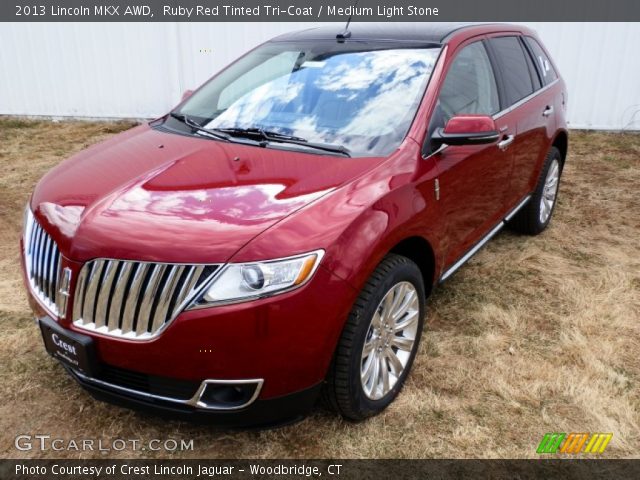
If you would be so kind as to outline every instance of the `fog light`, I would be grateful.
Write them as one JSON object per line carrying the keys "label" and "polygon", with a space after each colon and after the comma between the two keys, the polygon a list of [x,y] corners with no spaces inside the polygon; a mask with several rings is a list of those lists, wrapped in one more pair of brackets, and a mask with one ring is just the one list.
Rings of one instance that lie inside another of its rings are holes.
{"label": "fog light", "polygon": [[254,401],[258,394],[261,382],[252,381],[247,383],[207,383],[198,401],[199,406],[206,408],[219,409],[237,409],[248,405]]}

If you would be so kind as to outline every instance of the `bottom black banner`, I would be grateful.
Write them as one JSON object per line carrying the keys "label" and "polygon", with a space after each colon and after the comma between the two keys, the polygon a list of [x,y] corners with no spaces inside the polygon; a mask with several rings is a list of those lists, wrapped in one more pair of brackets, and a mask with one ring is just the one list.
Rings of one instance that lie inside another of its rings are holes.
{"label": "bottom black banner", "polygon": [[169,479],[176,480],[200,478],[204,479],[216,477],[228,479],[277,478],[303,479],[320,477],[343,480],[356,479],[458,479],[465,478],[520,479],[547,478],[584,479],[613,478],[617,479],[640,478],[640,460],[448,460],[236,460],[106,460],[8,460],[0,460],[0,480],[50,479],[69,480],[84,479],[111,480],[126,479]]}

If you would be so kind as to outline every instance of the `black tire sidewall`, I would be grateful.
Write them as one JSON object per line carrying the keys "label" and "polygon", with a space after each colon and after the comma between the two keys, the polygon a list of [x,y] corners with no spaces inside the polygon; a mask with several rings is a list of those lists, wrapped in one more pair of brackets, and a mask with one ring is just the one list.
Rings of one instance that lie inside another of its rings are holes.
{"label": "black tire sidewall", "polygon": [[[541,170],[538,176],[536,185],[527,204],[508,222],[509,227],[513,230],[525,235],[537,235],[544,231],[550,223],[557,205],[564,160],[559,150],[553,145],[546,154]],[[559,164],[560,173],[558,180],[558,190],[550,214],[545,222],[540,222],[540,217],[541,201],[548,172],[553,160],[557,160]]]}
{"label": "black tire sidewall", "polygon": [[[386,408],[395,398],[402,388],[405,380],[410,371],[418,350],[425,317],[425,298],[424,287],[421,273],[419,269],[414,263],[407,260],[394,266],[392,269],[376,287],[365,308],[358,313],[361,317],[356,330],[355,340],[349,364],[349,384],[353,410],[358,412],[364,417],[374,415]],[[417,289],[419,300],[419,317],[415,343],[408,362],[402,374],[390,392],[379,400],[373,400],[367,397],[362,387],[360,375],[362,351],[371,320],[380,302],[388,291],[396,284],[405,281],[409,282]]]}
{"label": "black tire sidewall", "polygon": [[532,199],[534,207],[532,210],[533,217],[535,220],[536,226],[536,230],[541,231],[545,229],[549,224],[553,216],[556,206],[558,198],[558,194],[556,192],[556,197],[554,200],[551,211],[545,222],[540,222],[540,216],[541,202],[548,173],[553,160],[557,160],[560,171],[559,172],[557,191],[559,192],[562,167],[562,158],[558,148],[552,147],[548,153],[536,188],[535,193]]}

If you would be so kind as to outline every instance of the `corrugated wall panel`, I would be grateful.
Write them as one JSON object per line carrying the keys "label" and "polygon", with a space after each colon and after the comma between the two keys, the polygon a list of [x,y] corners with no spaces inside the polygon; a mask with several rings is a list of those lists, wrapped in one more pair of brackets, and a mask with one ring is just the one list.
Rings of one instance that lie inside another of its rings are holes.
{"label": "corrugated wall panel", "polygon": [[[178,102],[183,91],[197,86],[218,70],[254,46],[278,34],[315,25],[310,23],[94,23],[0,23],[0,110],[0,114],[88,117],[153,117],[162,114]],[[575,128],[616,129],[640,130],[640,56],[636,50],[640,43],[640,23],[529,23],[543,39],[567,82],[569,91],[569,122]]]}
{"label": "corrugated wall panel", "polygon": [[173,40],[166,32],[168,25],[157,23],[130,25],[123,23],[97,24],[65,24],[55,23],[33,24],[4,23],[0,27],[0,92],[0,113],[27,115],[87,116],[96,117],[134,117],[147,116],[168,109],[178,95],[176,52],[171,53]]}
{"label": "corrugated wall panel", "polygon": [[529,23],[530,27],[536,30],[544,41],[567,83],[569,94],[569,105],[568,116],[572,127],[576,128],[640,130],[640,54],[637,50],[640,46],[640,23]]}
{"label": "corrugated wall panel", "polygon": [[205,81],[219,70],[259,44],[281,34],[294,30],[298,30],[315,25],[311,23],[290,24],[284,23],[193,23],[189,24],[181,23],[175,25],[183,48],[183,53],[181,57],[181,80],[183,89],[192,89]]}

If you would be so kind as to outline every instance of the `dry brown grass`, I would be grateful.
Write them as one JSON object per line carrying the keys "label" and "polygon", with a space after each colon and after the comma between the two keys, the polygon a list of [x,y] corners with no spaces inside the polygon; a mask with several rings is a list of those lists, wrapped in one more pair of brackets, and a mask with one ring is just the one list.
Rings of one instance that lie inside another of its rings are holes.
{"label": "dry brown grass", "polygon": [[[360,424],[348,423],[319,408],[302,423],[275,430],[259,432],[220,431],[213,428],[160,420],[94,401],[69,379],[63,369],[45,354],[22,291],[17,245],[24,203],[38,178],[62,158],[129,125],[125,123],[48,122],[1,119],[0,124],[0,321],[1,456],[64,456],[54,452],[20,453],[12,447],[15,435],[45,433],[64,438],[138,438],[144,440],[156,438],[194,439],[195,451],[172,455],[204,458],[279,457],[423,458],[428,457],[532,457],[543,434],[549,431],[614,432],[606,457],[637,457],[640,446],[640,151],[640,136],[596,133],[572,133],[570,155],[564,174],[559,204],[551,228],[535,239],[503,232],[433,295],[422,348],[407,386],[388,412]],[[124,457],[150,456],[149,452],[127,451],[117,455]],[[100,453],[70,453],[71,457],[100,457]]]}

